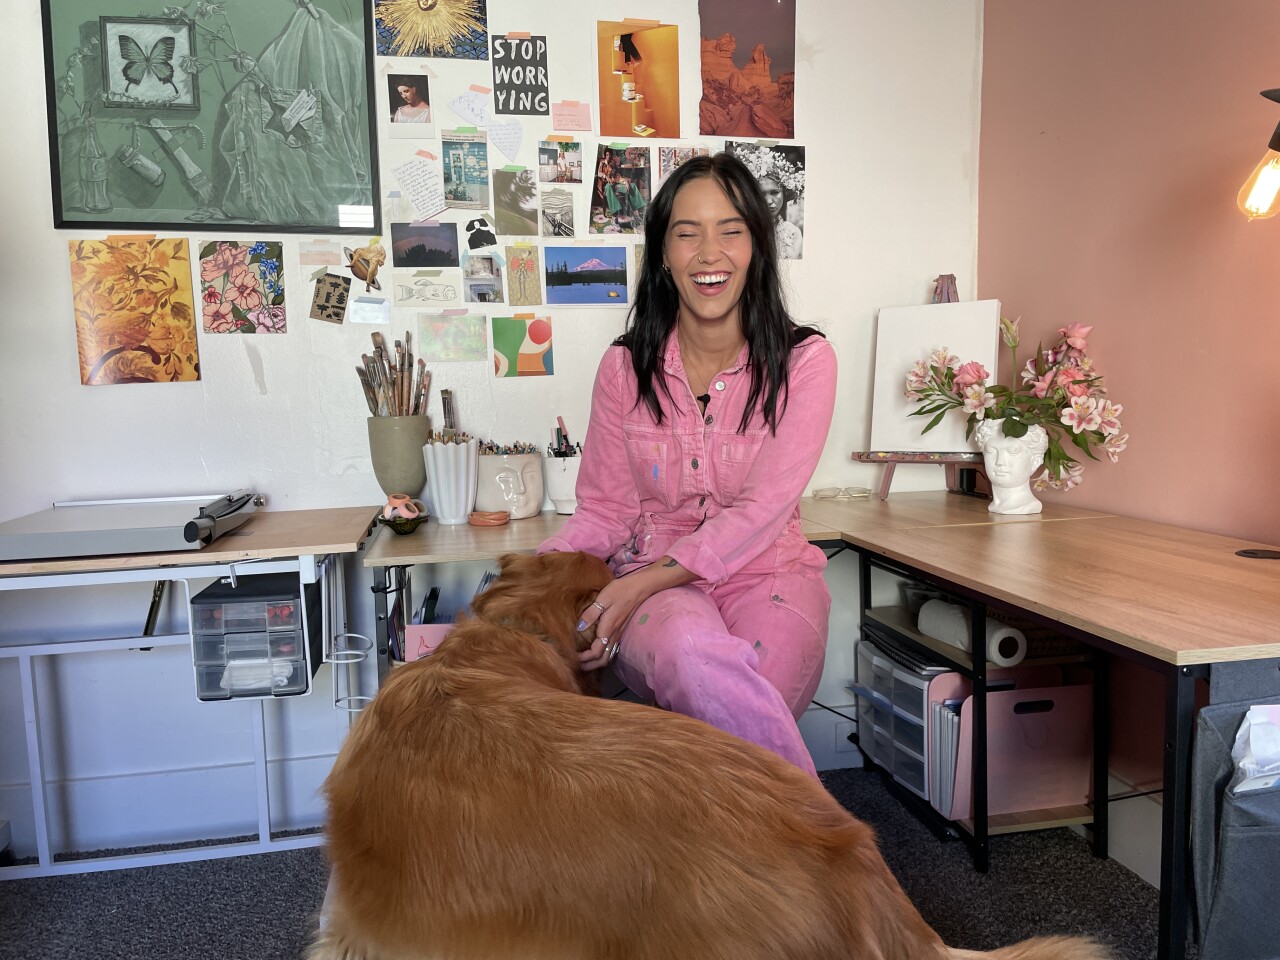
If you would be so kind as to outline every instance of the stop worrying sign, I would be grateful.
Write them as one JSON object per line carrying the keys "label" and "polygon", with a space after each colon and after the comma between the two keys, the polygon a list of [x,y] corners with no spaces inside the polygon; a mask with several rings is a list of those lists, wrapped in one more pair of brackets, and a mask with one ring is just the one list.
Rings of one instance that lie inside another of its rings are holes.
{"label": "stop worrying sign", "polygon": [[504,37],[493,36],[492,41],[492,64],[494,84],[495,113],[510,115],[549,115],[549,107],[546,36]]}

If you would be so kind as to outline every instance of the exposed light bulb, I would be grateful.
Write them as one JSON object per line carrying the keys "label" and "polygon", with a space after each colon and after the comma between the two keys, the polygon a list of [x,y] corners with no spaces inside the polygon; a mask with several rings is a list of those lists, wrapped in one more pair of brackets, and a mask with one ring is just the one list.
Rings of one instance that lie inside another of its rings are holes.
{"label": "exposed light bulb", "polygon": [[1250,220],[1270,218],[1280,211],[1280,205],[1277,205],[1277,196],[1280,192],[1280,152],[1270,148],[1255,168],[1238,193],[1237,202],[1238,207]]}

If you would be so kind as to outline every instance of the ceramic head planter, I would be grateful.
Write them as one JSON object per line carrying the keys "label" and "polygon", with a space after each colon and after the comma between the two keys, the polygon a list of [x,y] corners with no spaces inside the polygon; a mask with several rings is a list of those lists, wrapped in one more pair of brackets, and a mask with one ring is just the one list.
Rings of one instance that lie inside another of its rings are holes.
{"label": "ceramic head planter", "polygon": [[1048,442],[1047,432],[1038,425],[1030,425],[1023,437],[1008,437],[1003,434],[1003,419],[982,420],[974,429],[974,436],[983,454],[985,470],[991,485],[993,499],[988,508],[990,512],[1000,514],[1039,514],[1044,506],[1034,495],[1030,486],[1031,475],[1042,465]]}

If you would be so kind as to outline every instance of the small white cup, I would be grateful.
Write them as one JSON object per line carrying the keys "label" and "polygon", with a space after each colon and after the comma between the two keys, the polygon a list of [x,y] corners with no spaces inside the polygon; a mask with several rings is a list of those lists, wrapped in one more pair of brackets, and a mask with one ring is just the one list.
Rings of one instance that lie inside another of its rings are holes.
{"label": "small white cup", "polygon": [[577,505],[576,487],[581,456],[571,457],[544,457],[544,467],[546,491],[558,514],[574,514]]}

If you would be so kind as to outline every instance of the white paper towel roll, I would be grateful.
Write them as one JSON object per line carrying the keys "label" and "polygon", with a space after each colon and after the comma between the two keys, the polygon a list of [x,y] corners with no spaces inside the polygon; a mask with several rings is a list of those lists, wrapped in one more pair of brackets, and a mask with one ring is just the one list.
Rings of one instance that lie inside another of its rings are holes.
{"label": "white paper towel roll", "polygon": [[[933,598],[921,606],[917,627],[921,633],[967,652],[971,652],[969,615],[966,607]],[[1011,627],[991,618],[986,619],[986,657],[988,661],[1002,667],[1014,666],[1022,661],[1026,655],[1027,645],[1025,636],[1019,629]]]}

